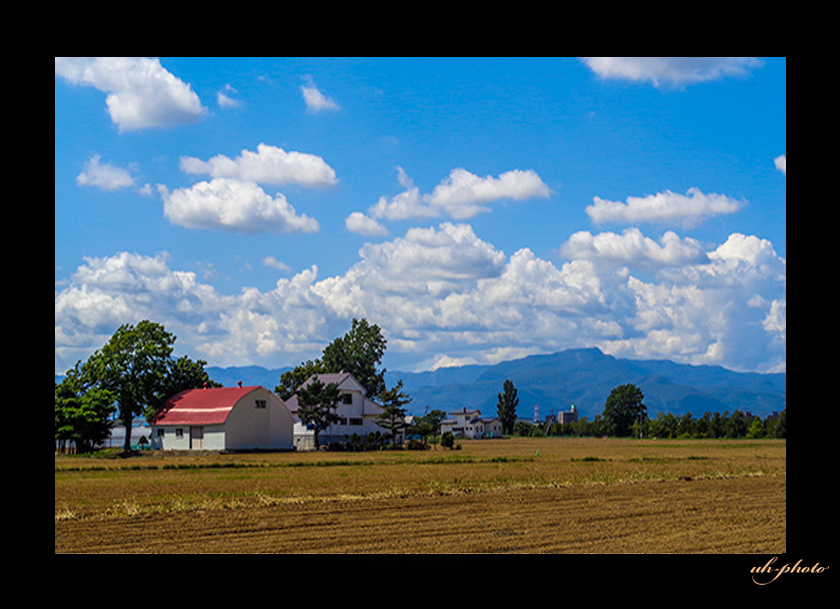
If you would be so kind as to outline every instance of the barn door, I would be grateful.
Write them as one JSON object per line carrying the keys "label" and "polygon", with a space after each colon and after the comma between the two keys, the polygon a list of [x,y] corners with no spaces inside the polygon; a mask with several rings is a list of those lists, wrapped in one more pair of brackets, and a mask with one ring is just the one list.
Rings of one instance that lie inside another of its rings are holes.
{"label": "barn door", "polygon": [[190,427],[190,448],[194,450],[201,450],[204,448],[204,444],[203,427]]}

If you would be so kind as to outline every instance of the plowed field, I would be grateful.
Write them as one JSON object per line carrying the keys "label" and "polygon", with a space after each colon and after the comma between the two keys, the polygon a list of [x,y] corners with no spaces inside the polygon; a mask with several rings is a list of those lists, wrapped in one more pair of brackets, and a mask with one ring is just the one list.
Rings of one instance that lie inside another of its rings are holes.
{"label": "plowed field", "polygon": [[55,463],[55,552],[185,553],[541,553],[784,553],[786,536],[786,443],[782,441],[652,441],[543,438],[464,441],[460,451],[353,453],[217,454],[151,454],[122,460],[56,456]]}

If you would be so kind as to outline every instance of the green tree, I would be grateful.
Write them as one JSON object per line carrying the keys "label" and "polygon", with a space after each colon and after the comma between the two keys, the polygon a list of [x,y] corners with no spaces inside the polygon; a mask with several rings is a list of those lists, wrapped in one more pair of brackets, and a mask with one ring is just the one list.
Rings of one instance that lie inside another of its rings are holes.
{"label": "green tree", "polygon": [[280,383],[275,387],[275,392],[283,401],[287,400],[297,393],[298,389],[312,376],[316,374],[326,374],[328,371],[321,360],[317,359],[315,360],[308,360],[291,370],[284,372],[281,376]]}
{"label": "green tree", "polygon": [[765,422],[766,436],[770,438],[786,438],[786,409],[782,411],[782,412],[775,416],[768,416]]}
{"label": "green tree", "polygon": [[445,448],[453,448],[454,444],[454,434],[450,431],[445,431],[441,436],[441,445]]}
{"label": "green tree", "polygon": [[124,450],[130,451],[132,422],[135,417],[148,414],[160,406],[165,399],[170,359],[176,337],[166,331],[162,325],[144,319],[136,325],[124,324],[118,328],[106,345],[92,355],[83,366],[83,372],[92,380],[91,384],[111,393],[116,399],[120,419],[126,430]]}
{"label": "green tree", "polygon": [[722,438],[725,434],[724,430],[726,422],[728,418],[728,411],[725,411],[722,415],[718,412],[714,412],[710,420],[708,431],[708,437],[713,438]]}
{"label": "green tree", "polygon": [[339,419],[336,412],[340,398],[339,387],[334,383],[325,384],[316,376],[310,383],[298,391],[298,416],[306,427],[312,429],[314,433],[314,441],[316,450],[320,448],[319,434]]}
{"label": "green tree", "polygon": [[282,374],[275,391],[281,399],[286,400],[293,396],[306,380],[315,374],[339,373],[344,372],[350,373],[365,389],[368,396],[377,396],[386,389],[384,378],[385,369],[377,370],[385,351],[387,342],[380,327],[375,324],[371,324],[365,319],[353,318],[351,330],[343,336],[336,339],[324,348],[321,358],[304,362],[293,369]]}
{"label": "green tree", "polygon": [[724,436],[727,438],[741,438],[745,436],[748,430],[748,423],[742,411],[736,409],[724,424]]}
{"label": "green tree", "polygon": [[692,415],[690,411],[687,411],[681,418],[677,428],[677,437],[685,437],[687,438],[692,436],[694,431],[694,421]]}
{"label": "green tree", "polygon": [[497,395],[497,415],[501,421],[503,434],[509,434],[513,432],[515,421],[516,423],[516,411],[519,401],[517,396],[518,392],[511,380],[505,380],[503,386],[503,392]]}
{"label": "green tree", "polygon": [[75,443],[76,449],[79,453],[89,452],[104,441],[110,434],[113,423],[112,415],[116,410],[113,393],[97,387],[85,388],[84,383],[79,373],[80,364],[77,363],[76,369],[68,372],[61,384],[55,383],[55,437],[63,452],[66,442],[71,441]]}
{"label": "green tree", "polygon": [[351,374],[365,389],[368,396],[378,396],[386,390],[384,378],[385,369],[377,370],[377,366],[381,361],[385,351],[387,342],[380,327],[375,324],[369,324],[365,318],[360,320],[353,318],[351,330],[342,337],[336,339],[324,349],[322,361],[326,371],[331,373],[346,372]]}
{"label": "green tree", "polygon": [[221,387],[222,385],[210,379],[205,369],[207,362],[202,360],[193,361],[188,356],[183,356],[176,359],[169,359],[164,380],[162,386],[160,403],[154,404],[146,409],[146,419],[150,420],[154,417],[163,401],[182,391],[204,387]]}
{"label": "green tree", "polygon": [[633,384],[625,384],[614,388],[607,399],[603,413],[603,418],[607,435],[622,437],[630,436],[633,432],[633,423],[642,424],[647,417],[647,408],[643,402],[644,396],[641,390]]}
{"label": "green tree", "polygon": [[402,391],[404,381],[400,380],[392,389],[381,392],[378,397],[381,403],[383,410],[381,414],[377,416],[376,423],[379,426],[389,430],[392,438],[392,447],[396,449],[397,443],[397,439],[400,431],[405,428],[405,418],[406,410],[404,406],[411,402],[411,398]]}
{"label": "green tree", "polygon": [[432,435],[434,441],[440,433],[440,430],[442,421],[446,419],[446,415],[445,411],[438,409],[433,409],[421,418],[422,423],[429,431],[429,435]]}
{"label": "green tree", "polygon": [[747,432],[746,437],[750,439],[761,438],[765,437],[765,427],[760,417],[755,417],[752,422]]}

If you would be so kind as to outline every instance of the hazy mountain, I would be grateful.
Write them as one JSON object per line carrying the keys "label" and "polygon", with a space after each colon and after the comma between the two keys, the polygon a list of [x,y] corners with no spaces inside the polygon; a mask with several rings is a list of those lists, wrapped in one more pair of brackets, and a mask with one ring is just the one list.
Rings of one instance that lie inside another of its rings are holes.
{"label": "hazy mountain", "polygon": [[[422,414],[426,408],[449,411],[466,406],[479,409],[486,415],[495,414],[497,394],[502,391],[504,380],[509,378],[517,387],[520,400],[518,414],[525,419],[533,417],[535,404],[539,406],[540,420],[550,413],[568,410],[573,403],[583,416],[592,417],[603,412],[604,404],[612,388],[625,383],[634,383],[643,391],[649,414],[653,417],[660,411],[682,414],[688,411],[698,418],[706,411],[717,412],[740,410],[763,416],[786,407],[786,374],[737,373],[717,366],[693,366],[676,364],[670,361],[617,359],[594,348],[569,350],[547,355],[537,355],[489,366],[476,365],[441,369],[419,373],[388,371],[385,376],[388,388],[403,378],[404,389],[413,399],[407,410],[412,414]],[[240,380],[246,385],[258,384],[273,390],[285,369],[269,370],[256,366],[228,368],[207,367],[210,378],[227,386],[234,386]]]}

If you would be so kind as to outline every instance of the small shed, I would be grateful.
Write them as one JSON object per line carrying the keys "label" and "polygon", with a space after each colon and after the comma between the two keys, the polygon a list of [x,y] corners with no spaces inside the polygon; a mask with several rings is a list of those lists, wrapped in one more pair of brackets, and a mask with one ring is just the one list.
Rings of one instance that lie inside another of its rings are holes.
{"label": "small shed", "polygon": [[151,448],[166,450],[293,450],[293,417],[282,400],[266,388],[259,386],[239,386],[220,388],[206,388],[183,391],[168,399],[151,422]]}

